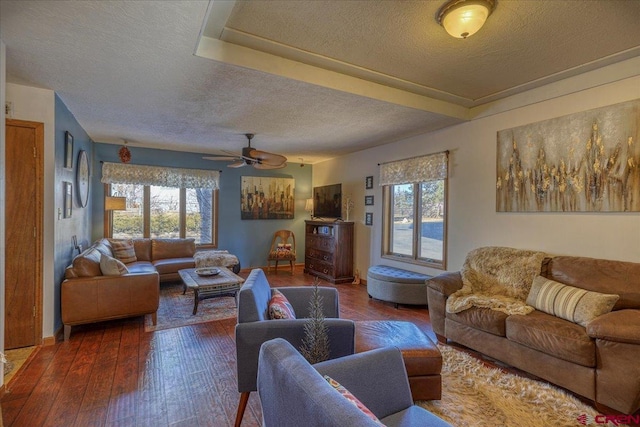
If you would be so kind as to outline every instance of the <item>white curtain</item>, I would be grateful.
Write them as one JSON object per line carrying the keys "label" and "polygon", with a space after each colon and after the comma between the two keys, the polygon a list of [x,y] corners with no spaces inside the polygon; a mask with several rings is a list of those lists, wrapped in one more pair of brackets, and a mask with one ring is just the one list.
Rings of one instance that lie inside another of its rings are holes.
{"label": "white curtain", "polygon": [[424,182],[443,179],[447,178],[448,170],[448,151],[444,152],[385,163],[380,165],[380,175],[379,186]]}
{"label": "white curtain", "polygon": [[215,170],[188,169],[152,166],[121,164],[105,162],[102,166],[102,175],[101,182],[107,184],[115,183],[160,186],[183,188],[205,188],[218,189],[218,185],[220,172]]}

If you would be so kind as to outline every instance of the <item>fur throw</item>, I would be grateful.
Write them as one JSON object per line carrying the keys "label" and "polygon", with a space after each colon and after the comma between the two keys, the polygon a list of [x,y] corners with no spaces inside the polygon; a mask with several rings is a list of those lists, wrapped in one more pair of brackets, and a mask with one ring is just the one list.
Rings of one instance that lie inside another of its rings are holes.
{"label": "fur throw", "polygon": [[447,298],[446,311],[452,313],[457,313],[473,307],[488,308],[510,314],[527,314],[534,310],[525,303],[534,278],[540,274],[542,262],[547,254],[541,252],[502,247],[482,247],[469,252],[461,271],[463,287]]}

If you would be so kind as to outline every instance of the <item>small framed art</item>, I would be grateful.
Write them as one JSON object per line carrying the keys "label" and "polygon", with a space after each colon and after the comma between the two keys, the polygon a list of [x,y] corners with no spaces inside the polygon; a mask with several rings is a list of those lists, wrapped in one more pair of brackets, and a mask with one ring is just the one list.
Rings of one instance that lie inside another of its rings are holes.
{"label": "small framed art", "polygon": [[68,169],[72,169],[73,165],[73,137],[71,133],[67,131],[65,133],[65,153],[64,168]]}
{"label": "small framed art", "polygon": [[373,176],[367,176],[365,179],[365,189],[373,189]]}
{"label": "small framed art", "polygon": [[63,218],[71,218],[72,214],[73,198],[73,186],[71,182],[67,182],[63,182],[64,188],[64,205]]}
{"label": "small framed art", "polygon": [[374,196],[372,195],[369,195],[365,196],[365,205],[368,206],[373,206],[374,204]]}
{"label": "small framed art", "polygon": [[373,213],[371,212],[366,212],[365,215],[365,225],[368,226],[372,226],[373,224]]}

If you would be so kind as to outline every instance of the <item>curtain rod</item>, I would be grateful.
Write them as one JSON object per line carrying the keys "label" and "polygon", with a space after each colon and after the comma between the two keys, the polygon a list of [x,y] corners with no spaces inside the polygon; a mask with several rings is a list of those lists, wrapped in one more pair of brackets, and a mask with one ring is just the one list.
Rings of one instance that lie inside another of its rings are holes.
{"label": "curtain rod", "polygon": [[[130,166],[141,166],[160,167],[174,167],[172,166],[167,166],[149,165],[143,165],[137,164],[133,165],[133,164]],[[216,171],[222,174],[223,170],[215,170],[215,169],[211,171]],[[185,169],[189,170],[194,168],[186,168],[180,167],[180,169]],[[98,162],[100,163],[103,164],[106,162],[102,160]],[[118,164],[120,163],[112,162],[107,162],[110,163]],[[201,169],[195,169],[198,170],[203,170]]]}
{"label": "curtain rod", "polygon": [[449,154],[449,150],[445,150],[443,151],[434,153],[417,155],[412,157],[401,159],[394,160],[376,164],[379,166],[395,162],[408,160],[416,158],[430,156],[439,154],[444,153],[448,155]]}

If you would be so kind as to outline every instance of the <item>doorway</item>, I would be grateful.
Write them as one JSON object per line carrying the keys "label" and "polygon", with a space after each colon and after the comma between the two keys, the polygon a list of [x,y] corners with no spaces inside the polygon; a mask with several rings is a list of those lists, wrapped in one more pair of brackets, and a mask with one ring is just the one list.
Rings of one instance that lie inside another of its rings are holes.
{"label": "doorway", "polygon": [[18,120],[6,119],[6,173],[5,236],[5,350],[42,344],[42,278],[43,204],[43,176],[44,124]]}

